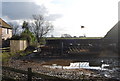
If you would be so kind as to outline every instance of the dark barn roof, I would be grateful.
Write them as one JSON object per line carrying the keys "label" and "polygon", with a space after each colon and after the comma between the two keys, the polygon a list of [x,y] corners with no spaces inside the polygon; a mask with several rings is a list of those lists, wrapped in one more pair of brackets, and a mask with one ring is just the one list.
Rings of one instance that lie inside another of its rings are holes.
{"label": "dark barn roof", "polygon": [[118,42],[119,34],[118,36],[118,31],[120,28],[120,21],[114,26],[112,27],[114,28],[110,28],[112,29],[108,31],[108,32],[103,39],[107,41],[108,42],[114,43]]}

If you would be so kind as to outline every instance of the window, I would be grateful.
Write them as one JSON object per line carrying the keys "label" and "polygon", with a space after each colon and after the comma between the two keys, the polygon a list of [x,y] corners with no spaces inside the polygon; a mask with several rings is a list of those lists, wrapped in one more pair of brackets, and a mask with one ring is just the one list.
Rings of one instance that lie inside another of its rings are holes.
{"label": "window", "polygon": [[1,21],[0,23],[0,27],[2,25]]}
{"label": "window", "polygon": [[9,29],[7,29],[7,34],[9,34]]}

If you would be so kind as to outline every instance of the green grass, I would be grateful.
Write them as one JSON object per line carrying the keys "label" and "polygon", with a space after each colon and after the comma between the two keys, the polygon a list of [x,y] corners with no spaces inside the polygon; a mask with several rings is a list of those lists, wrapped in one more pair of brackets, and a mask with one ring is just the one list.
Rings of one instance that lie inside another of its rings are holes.
{"label": "green grass", "polygon": [[4,52],[0,54],[0,58],[2,58],[2,62],[4,63],[8,62],[11,58],[16,57],[17,58],[22,57],[26,55],[32,53],[28,51],[27,52],[21,51],[17,51],[19,52]]}
{"label": "green grass", "polygon": [[10,47],[6,47],[4,48],[0,48],[0,50],[9,49],[10,49]]}
{"label": "green grass", "polygon": [[13,55],[8,52],[3,52],[0,56],[2,58],[2,62],[5,62],[9,61],[10,57]]}

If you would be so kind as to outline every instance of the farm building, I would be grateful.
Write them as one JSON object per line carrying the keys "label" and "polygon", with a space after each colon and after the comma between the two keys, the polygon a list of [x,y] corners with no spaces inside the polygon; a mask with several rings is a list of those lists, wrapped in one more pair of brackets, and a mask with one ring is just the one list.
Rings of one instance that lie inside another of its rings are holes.
{"label": "farm building", "polygon": [[5,40],[12,37],[12,27],[3,20],[0,18],[0,33],[1,39]]}
{"label": "farm building", "polygon": [[64,54],[70,54],[70,53],[74,54],[78,53],[76,54],[84,53],[82,52],[87,53],[94,52],[101,53],[101,51],[108,50],[112,50],[113,52],[117,52],[118,42],[119,42],[118,39],[119,38],[118,35],[118,28],[119,30],[118,26],[119,27],[118,23],[112,28],[111,29],[111,30],[107,32],[107,33],[103,38],[97,37],[92,37],[76,38],[47,38],[46,41],[46,45],[48,49],[48,50],[52,50],[52,54],[58,54],[58,53],[62,54],[66,53]]}

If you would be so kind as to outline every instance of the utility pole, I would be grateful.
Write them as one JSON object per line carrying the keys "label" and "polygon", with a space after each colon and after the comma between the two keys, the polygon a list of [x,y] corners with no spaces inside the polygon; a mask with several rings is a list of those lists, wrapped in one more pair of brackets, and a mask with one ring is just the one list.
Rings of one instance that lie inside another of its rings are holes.
{"label": "utility pole", "polygon": [[[86,27],[83,26],[81,26],[81,30],[82,30]],[[83,32],[83,36],[86,37],[84,30]]]}

